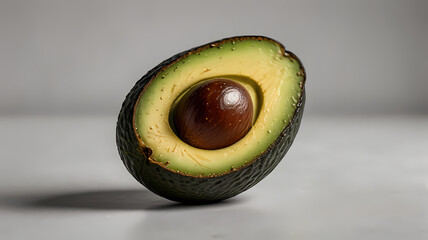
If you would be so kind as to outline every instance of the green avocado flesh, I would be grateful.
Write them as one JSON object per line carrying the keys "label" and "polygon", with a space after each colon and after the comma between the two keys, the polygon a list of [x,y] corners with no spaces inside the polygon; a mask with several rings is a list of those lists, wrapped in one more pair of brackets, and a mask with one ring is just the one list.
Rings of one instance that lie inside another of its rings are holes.
{"label": "green avocado flesh", "polygon": [[[232,197],[250,188],[267,176],[283,158],[293,142],[299,128],[305,103],[305,92],[304,87],[306,79],[304,67],[294,54],[286,50],[282,44],[272,39],[261,36],[239,36],[212,42],[177,54],[159,64],[139,80],[131,90],[123,103],[118,119],[116,131],[116,141],[121,159],[134,178],[150,190],[159,195],[175,201],[194,203],[214,202]],[[174,131],[173,120],[175,107],[185,93],[199,83],[214,79],[228,79],[240,84],[248,91],[253,105],[252,126],[245,136],[230,146],[214,150],[207,150],[194,147],[181,140]]]}
{"label": "green avocado flesh", "polygon": [[[196,176],[205,176],[215,174],[222,174],[250,163],[257,156],[264,152],[275,140],[290,121],[296,108],[297,101],[301,97],[303,76],[299,74],[301,67],[298,61],[290,57],[286,57],[280,47],[274,42],[249,39],[244,41],[229,41],[193,53],[167,67],[154,78],[139,99],[135,112],[135,128],[143,144],[153,151],[151,159],[173,171]],[[228,147],[216,150],[206,150],[193,147],[182,141],[171,129],[169,114],[177,98],[197,83],[212,78],[227,78],[241,83],[249,92],[256,110],[250,132],[238,142]]]}

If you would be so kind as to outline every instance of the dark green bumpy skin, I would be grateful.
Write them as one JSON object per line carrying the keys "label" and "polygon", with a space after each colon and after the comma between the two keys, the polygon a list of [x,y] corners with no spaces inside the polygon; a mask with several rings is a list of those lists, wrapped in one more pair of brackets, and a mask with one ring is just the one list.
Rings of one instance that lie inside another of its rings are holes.
{"label": "dark green bumpy skin", "polygon": [[[196,177],[183,175],[179,173],[175,173],[151,162],[148,158],[151,153],[150,149],[141,147],[139,140],[134,131],[133,120],[134,108],[140,94],[148,83],[163,69],[187,54],[200,48],[223,41],[228,41],[246,39],[261,39],[272,41],[284,48],[281,44],[269,38],[257,36],[244,36],[225,39],[207,44],[178,54],[166,60],[151,70],[137,82],[124,101],[118,119],[116,133],[116,140],[120,156],[128,170],[134,177],[138,181],[151,191],[170,200],[188,203],[204,203],[220,201],[237,195],[250,188],[259,182],[271,172],[283,158],[290,147],[298,131],[302,118],[305,101],[305,93],[303,85],[301,97],[298,102],[297,108],[291,121],[276,140],[264,153],[260,155],[249,164],[243,167],[220,176],[206,177]],[[290,52],[286,53],[298,60],[296,56]],[[302,69],[303,65],[299,62]]]}

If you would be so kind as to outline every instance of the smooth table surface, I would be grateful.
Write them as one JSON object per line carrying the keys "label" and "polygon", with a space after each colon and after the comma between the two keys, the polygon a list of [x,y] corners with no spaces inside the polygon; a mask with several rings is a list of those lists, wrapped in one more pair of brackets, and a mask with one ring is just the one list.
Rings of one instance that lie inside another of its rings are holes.
{"label": "smooth table surface", "polygon": [[0,117],[0,239],[239,239],[377,239],[400,239],[428,240],[428,116],[403,117],[395,116],[361,117],[357,116],[325,117],[305,116],[299,133],[293,145],[283,161],[269,176],[253,188],[234,198],[218,204],[197,206],[186,206],[163,199],[146,190],[133,179],[120,161],[115,144],[115,116],[79,117],[16,116],[12,117]]}

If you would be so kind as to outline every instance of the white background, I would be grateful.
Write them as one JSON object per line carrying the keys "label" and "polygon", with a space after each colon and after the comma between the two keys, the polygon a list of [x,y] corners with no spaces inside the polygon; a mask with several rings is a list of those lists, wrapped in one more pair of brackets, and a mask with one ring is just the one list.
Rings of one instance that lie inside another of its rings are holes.
{"label": "white background", "polygon": [[[0,239],[211,239],[281,240],[285,239],[368,240],[428,240],[428,1],[394,1],[380,0],[342,1],[338,0],[320,1],[223,1],[88,1],[0,0]],[[168,201],[146,190],[128,174],[118,155],[115,142],[115,131],[117,115],[125,96],[139,78],[158,63],[176,53],[213,40],[243,34],[257,34],[269,36],[282,42],[301,59],[307,70],[307,102],[302,124],[294,144],[276,169],[256,186],[236,197],[218,204],[198,206],[188,206]]]}

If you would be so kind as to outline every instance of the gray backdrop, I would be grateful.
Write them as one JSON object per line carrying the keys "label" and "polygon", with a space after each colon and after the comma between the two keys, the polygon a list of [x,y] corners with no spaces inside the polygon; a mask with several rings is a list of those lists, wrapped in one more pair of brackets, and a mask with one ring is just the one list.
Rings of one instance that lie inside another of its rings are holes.
{"label": "gray backdrop", "polygon": [[287,48],[299,55],[307,70],[307,88],[308,94],[307,113],[350,114],[428,113],[428,1],[340,1],[244,1],[150,1],[0,1],[0,114],[117,114],[122,101],[136,80],[161,61],[180,51],[214,40],[235,35],[252,34],[266,35],[283,42]]}

